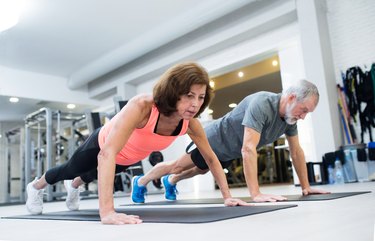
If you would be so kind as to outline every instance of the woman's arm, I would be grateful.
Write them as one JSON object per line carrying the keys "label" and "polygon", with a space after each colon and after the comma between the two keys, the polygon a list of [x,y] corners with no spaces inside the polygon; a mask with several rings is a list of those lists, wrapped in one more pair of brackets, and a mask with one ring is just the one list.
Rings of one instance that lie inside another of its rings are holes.
{"label": "woman's arm", "polygon": [[137,216],[118,214],[114,211],[113,196],[113,190],[115,171],[115,160],[116,156],[126,144],[133,131],[147,121],[151,110],[152,102],[152,98],[144,96],[137,96],[130,100],[127,104],[115,117],[113,126],[109,134],[106,139],[105,143],[98,155],[98,181],[99,203],[100,216],[102,223],[111,224],[140,223],[141,221]]}

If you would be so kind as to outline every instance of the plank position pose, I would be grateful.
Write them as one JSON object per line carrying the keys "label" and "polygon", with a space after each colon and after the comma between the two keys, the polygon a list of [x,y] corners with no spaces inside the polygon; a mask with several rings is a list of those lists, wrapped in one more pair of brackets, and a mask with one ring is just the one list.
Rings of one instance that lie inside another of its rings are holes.
{"label": "plank position pose", "polygon": [[149,156],[151,152],[165,149],[179,136],[186,134],[195,142],[220,187],[226,206],[247,205],[246,202],[231,197],[227,182],[219,161],[209,144],[203,128],[196,118],[208,105],[212,96],[212,91],[209,85],[209,78],[207,73],[199,64],[189,62],[175,65],[165,72],[154,86],[153,95],[139,95],[132,98],[124,108],[102,127],[94,131],[90,136],[75,152],[69,161],[47,171],[40,179],[36,179],[27,185],[27,197],[26,208],[33,214],[41,214],[43,209],[43,189],[49,184],[51,185],[63,180],[73,180],[64,182],[68,194],[66,204],[70,210],[77,210],[79,206],[79,195],[78,186],[98,178],[99,208],[100,217],[103,224],[137,224],[143,222],[138,216],[119,213],[114,210],[113,191],[115,173],[123,171],[131,165]]}
{"label": "plank position pose", "polygon": [[[319,102],[319,93],[317,87],[309,81],[302,80],[278,94],[267,92],[259,92],[246,97],[231,111],[224,116],[210,123],[204,128],[209,142],[213,150],[219,159],[223,167],[228,167],[232,160],[242,157],[244,174],[248,189],[253,201],[260,202],[286,200],[283,196],[261,193],[259,188],[257,172],[257,149],[278,139],[281,135],[285,134],[289,144],[291,158],[301,184],[303,195],[322,193],[328,193],[322,190],[312,189],[309,184],[304,153],[299,143],[297,128],[297,121],[305,118],[309,112],[313,112]],[[132,199],[134,203],[144,202],[143,192],[148,182],[155,179],[162,178],[162,182],[165,188],[165,197],[169,200],[176,200],[176,185],[178,181],[198,175],[206,173],[210,170],[199,147],[175,161],[159,163],[143,176],[136,177],[134,182]],[[191,164],[188,169],[186,162]],[[172,173],[174,175],[166,175]]]}

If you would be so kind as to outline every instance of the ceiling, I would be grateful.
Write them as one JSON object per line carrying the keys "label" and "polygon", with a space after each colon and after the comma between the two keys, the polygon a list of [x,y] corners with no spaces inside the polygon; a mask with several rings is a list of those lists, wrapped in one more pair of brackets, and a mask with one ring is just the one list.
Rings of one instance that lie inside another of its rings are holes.
{"label": "ceiling", "polygon": [[88,105],[79,105],[73,110],[68,109],[67,106],[68,103],[43,101],[38,99],[25,98],[21,98],[18,103],[13,103],[9,102],[10,96],[0,96],[0,111],[1,109],[0,118],[0,122],[12,122],[17,121],[21,122],[24,121],[25,117],[30,114],[35,112],[44,107],[47,107],[53,110],[58,110],[64,113],[81,113],[83,114],[92,109],[92,106]]}
{"label": "ceiling", "polygon": [[[250,12],[264,12],[268,5],[276,2],[282,5],[283,1],[239,0],[228,1],[224,0],[162,0],[158,1],[150,0],[129,1],[111,0],[53,0],[22,0],[26,3],[18,24],[12,28],[0,33],[0,122],[23,121],[27,115],[45,107],[64,112],[84,113],[97,107],[92,104],[80,105],[74,110],[67,110],[68,99],[63,102],[43,99],[43,91],[50,91],[41,87],[42,94],[27,98],[21,98],[17,104],[8,102],[10,96],[3,94],[1,67],[27,73],[41,74],[62,81],[69,90],[89,90],[92,85],[100,86],[101,84],[110,86],[110,73],[123,72],[128,68],[135,68],[138,72],[144,71],[144,66],[136,68],[142,59],[152,62],[158,61],[157,53],[164,52],[167,57],[179,51],[179,44],[183,43],[187,46],[200,48],[200,36],[210,35],[209,27],[213,29],[212,37],[217,37],[216,31],[240,27],[236,19],[246,19]],[[281,91],[281,80],[279,70],[269,66],[269,62],[278,58],[266,53],[248,66],[239,62],[235,68],[228,66],[227,71],[212,72],[217,83],[215,90],[216,96],[210,107],[215,110],[214,117],[218,117],[230,110],[227,102],[237,102],[245,96],[259,90],[267,90],[277,92]],[[244,32],[225,44],[232,46],[248,37],[257,36],[268,29],[277,28],[279,23],[291,19],[288,11],[285,19],[275,16],[275,19],[266,17],[265,24],[258,28],[256,24],[249,30],[242,26]],[[225,46],[217,42],[210,50],[197,55],[202,57],[219,47]],[[235,76],[238,70],[245,71],[247,75],[238,82]],[[37,89],[31,89],[27,91],[32,94]],[[132,84],[139,84],[136,77]],[[12,81],[11,77],[5,81]],[[188,48],[183,51],[190,52]],[[166,47],[169,43],[170,49]],[[104,76],[109,76],[108,80]]]}
{"label": "ceiling", "polygon": [[[105,68],[109,57],[128,62],[188,33],[245,5],[257,1],[251,0],[235,0],[231,1],[221,0],[163,0],[159,1],[149,0],[130,1],[110,0],[81,0],[77,1],[69,0],[25,0],[25,5],[18,24],[10,29],[0,33],[0,66],[12,69],[61,77],[61,81],[66,81],[69,88],[79,88],[88,82],[81,83],[82,79],[92,77],[87,74],[87,68],[96,69]],[[17,120],[21,120],[29,113],[33,112],[42,106],[53,108],[65,108],[66,103],[50,102],[41,102],[39,98],[22,98],[18,104],[12,104],[7,101],[10,96],[2,96],[0,87],[0,122]],[[119,50],[123,53],[128,53],[123,56],[118,56]],[[83,106],[79,111],[92,106]]]}
{"label": "ceiling", "polygon": [[[128,1],[114,0],[81,0],[77,1],[71,0],[25,0],[26,4],[18,24],[14,27],[0,34],[0,65],[23,70],[68,78],[89,64],[116,50],[138,42],[145,43],[144,37],[154,37],[148,41],[156,42],[164,37],[159,35],[166,29],[174,30],[178,28],[187,30],[174,31],[175,38],[227,13],[219,6],[228,7],[227,12],[253,1],[234,0],[235,4],[229,5],[223,0],[163,0],[159,1],[149,0]],[[136,47],[140,49],[147,47],[140,45]]]}

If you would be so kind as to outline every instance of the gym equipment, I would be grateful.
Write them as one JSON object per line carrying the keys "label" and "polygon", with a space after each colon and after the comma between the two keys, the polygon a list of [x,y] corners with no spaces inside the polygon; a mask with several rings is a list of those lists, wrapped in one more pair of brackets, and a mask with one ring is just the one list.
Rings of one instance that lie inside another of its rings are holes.
{"label": "gym equipment", "polygon": [[24,171],[24,144],[23,146],[24,138],[24,128],[19,127],[6,131],[5,134],[6,138],[5,153],[7,160],[7,177],[6,196],[5,203],[21,203],[25,201]]}
{"label": "gym equipment", "polygon": [[[154,166],[159,163],[164,161],[164,159],[163,154],[159,151],[155,151],[151,153],[149,157],[149,161],[152,166]],[[158,189],[162,189],[161,181],[160,177],[159,179],[152,180],[152,184]]]}
{"label": "gym equipment", "polygon": [[[57,165],[64,163],[71,155],[77,147],[75,145],[75,141],[71,142],[75,137],[74,136],[75,123],[85,119],[85,115],[78,113],[64,113],[57,110],[52,110],[48,108],[41,108],[41,109],[26,116],[25,121],[25,170],[24,187],[36,177],[40,177],[47,170]],[[46,189],[47,196],[46,197],[47,201],[51,201],[58,197],[65,196],[64,188],[62,187],[62,183],[58,183],[52,186],[49,185]]]}
{"label": "gym equipment", "polygon": [[[347,197],[355,195],[370,193],[370,191],[365,191],[361,192],[344,192],[340,193],[320,194],[316,194],[304,196],[302,195],[282,195],[288,199],[284,201],[279,201],[278,203],[284,202],[301,201],[319,201],[330,200]],[[131,204],[119,205],[122,206],[146,205],[169,205],[202,204],[220,204],[224,203],[223,198],[207,198],[205,199],[190,199],[171,201],[167,201],[147,202],[143,204]],[[242,200],[248,202],[254,202],[248,197],[236,197]]]}
{"label": "gym equipment", "polygon": [[[298,205],[267,205],[263,206],[247,206],[225,207],[217,207],[169,208],[136,208],[118,209],[115,211],[133,215],[139,215],[143,222],[148,223],[205,223],[240,217],[274,211],[289,208],[295,207]],[[6,217],[1,217],[8,219],[21,219],[54,220],[77,221],[100,221],[99,212],[98,210],[92,209],[88,210],[68,211],[45,213],[41,215],[25,215]]]}

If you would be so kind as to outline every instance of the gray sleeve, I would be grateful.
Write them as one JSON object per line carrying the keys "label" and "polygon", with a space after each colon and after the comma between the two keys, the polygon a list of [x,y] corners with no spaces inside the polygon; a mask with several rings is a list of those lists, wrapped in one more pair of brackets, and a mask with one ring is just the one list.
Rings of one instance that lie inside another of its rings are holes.
{"label": "gray sleeve", "polygon": [[293,124],[295,125],[289,125],[285,132],[285,135],[290,136],[294,136],[298,135],[298,133],[297,124]]}
{"label": "gray sleeve", "polygon": [[252,102],[251,104],[250,102],[245,112],[244,119],[243,117],[242,125],[251,128],[255,130],[259,133],[262,133],[262,131],[266,121],[266,116],[264,113],[264,108],[263,106],[263,111],[259,103],[261,102]]}

